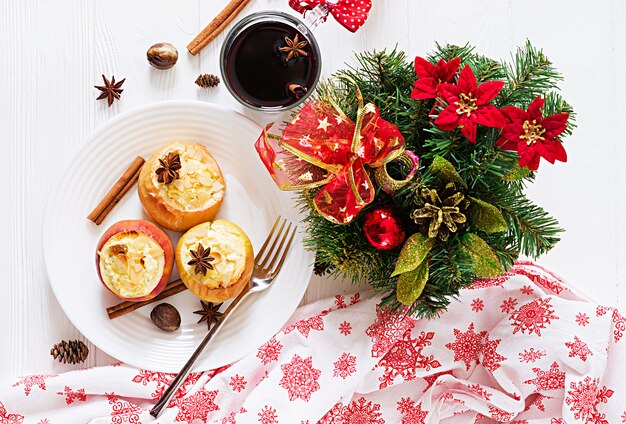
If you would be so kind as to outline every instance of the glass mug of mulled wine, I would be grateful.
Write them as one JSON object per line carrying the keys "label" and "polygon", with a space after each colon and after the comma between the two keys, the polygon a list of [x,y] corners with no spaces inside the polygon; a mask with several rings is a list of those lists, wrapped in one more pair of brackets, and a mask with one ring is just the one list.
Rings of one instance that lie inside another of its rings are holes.
{"label": "glass mug of mulled wine", "polygon": [[224,83],[232,95],[242,104],[253,109],[268,112],[280,112],[294,107],[302,103],[313,91],[319,80],[321,69],[321,59],[318,45],[309,28],[298,19],[285,13],[274,11],[255,12],[237,23],[228,34],[221,50],[220,63]]}

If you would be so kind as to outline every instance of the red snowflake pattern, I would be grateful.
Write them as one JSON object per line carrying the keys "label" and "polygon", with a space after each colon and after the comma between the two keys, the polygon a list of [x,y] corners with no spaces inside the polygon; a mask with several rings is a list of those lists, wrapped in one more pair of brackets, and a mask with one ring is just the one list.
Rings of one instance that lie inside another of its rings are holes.
{"label": "red snowflake pattern", "polygon": [[346,302],[345,304],[344,296],[338,295],[336,295],[335,298],[334,303],[336,304],[337,308],[338,309],[342,309],[347,307]]}
{"label": "red snowflake pattern", "polygon": [[552,363],[549,369],[545,371],[538,368],[534,368],[532,369],[536,376],[534,379],[524,381],[525,384],[534,384],[536,387],[535,391],[540,392],[550,390],[565,389],[565,372],[560,371],[558,363],[556,361]]}
{"label": "red snowflake pattern", "polygon": [[214,401],[218,393],[218,390],[208,391],[204,389],[201,389],[196,392],[178,401],[179,411],[175,418],[175,421],[182,421],[190,423],[198,419],[205,423],[209,413],[215,411],[219,410],[219,406]]}
{"label": "red snowflake pattern", "polygon": [[484,309],[484,302],[480,299],[477,298],[473,300],[471,304],[471,308],[473,311],[478,313]]}
{"label": "red snowflake pattern", "polygon": [[262,424],[275,424],[279,423],[276,409],[267,405],[265,405],[263,409],[258,413],[258,422]]}
{"label": "red snowflake pattern", "polygon": [[346,352],[344,352],[338,359],[334,364],[334,377],[340,377],[344,379],[356,372],[356,357]]}
{"label": "red snowflake pattern", "polygon": [[481,352],[483,341],[487,335],[487,331],[482,331],[479,333],[475,333],[473,323],[471,323],[466,332],[462,332],[458,329],[453,330],[456,338],[456,342],[445,344],[447,349],[454,351],[454,361],[465,361],[466,371],[469,371],[472,364],[477,364],[479,361],[479,353]]}
{"label": "red snowflake pattern", "polygon": [[422,404],[415,405],[414,401],[409,398],[402,398],[398,403],[397,410],[403,415],[402,418],[401,424],[424,424],[428,414],[428,412],[421,409]]}
{"label": "red snowflake pattern", "polygon": [[607,312],[612,310],[614,308],[601,305],[598,305],[596,308],[596,317],[599,317],[605,315]]}
{"label": "red snowflake pattern", "polygon": [[37,424],[51,424],[49,419],[48,418],[44,418],[44,419],[39,420]]}
{"label": "red snowflake pattern", "polygon": [[492,395],[492,394],[488,392],[479,384],[468,384],[467,386],[472,392],[476,394],[483,399],[489,401]]}
{"label": "red snowflake pattern", "polygon": [[324,323],[322,318],[322,314],[305,319],[301,320],[288,327],[284,329],[284,334],[288,334],[295,330],[299,331],[307,339],[311,330],[320,331],[324,331]]}
{"label": "red snowflake pattern", "polygon": [[508,318],[513,321],[512,326],[514,327],[513,334],[517,333],[519,330],[523,335],[527,330],[530,335],[534,333],[538,336],[541,336],[541,329],[545,329],[547,324],[551,324],[551,320],[559,319],[554,313],[555,311],[550,304],[551,298],[539,298],[523,305]]}
{"label": "red snowflake pattern", "polygon": [[312,357],[308,357],[303,360],[298,354],[294,354],[290,363],[281,365],[281,369],[284,374],[280,381],[279,386],[287,390],[290,402],[299,398],[307,402],[310,400],[312,393],[320,389],[318,381],[321,374],[321,370],[314,368],[312,362]]}
{"label": "red snowflake pattern", "polygon": [[361,300],[360,297],[360,293],[356,292],[353,296],[350,297],[350,305],[353,305],[357,303]]}
{"label": "red snowflake pattern", "polygon": [[621,417],[622,423],[626,423],[626,411],[624,411]]}
{"label": "red snowflake pattern", "polygon": [[614,325],[614,329],[613,333],[615,344],[621,339],[623,335],[626,330],[626,318],[620,314],[618,310],[614,308],[612,316],[612,321]]}
{"label": "red snowflake pattern", "polygon": [[507,359],[507,358],[499,354],[496,350],[498,346],[502,339],[490,340],[487,334],[482,350],[482,364],[484,368],[492,372],[496,371],[501,365],[499,364]]}
{"label": "red snowflake pattern", "polygon": [[532,295],[534,291],[532,287],[529,285],[524,285],[520,290],[520,292],[524,295]]}
{"label": "red snowflake pattern", "polygon": [[45,380],[57,376],[52,374],[42,374],[38,375],[34,375],[19,377],[18,381],[11,386],[16,387],[23,384],[25,396],[29,395],[33,387],[38,387],[42,390],[46,390]]}
{"label": "red snowflake pattern", "polygon": [[350,323],[346,321],[342,321],[344,322],[340,323],[339,328],[340,333],[344,335],[345,336],[347,336],[351,334],[352,327]]}
{"label": "red snowflake pattern", "polygon": [[366,333],[371,338],[373,343],[372,350],[372,357],[383,357],[389,349],[393,347],[397,340],[414,327],[415,321],[411,318],[407,316],[400,316],[377,306],[377,316],[374,322],[367,328]]}
{"label": "red snowflake pattern", "polygon": [[507,314],[512,312],[516,308],[518,301],[517,299],[509,297],[508,299],[503,301],[503,302],[500,306],[502,312],[507,313]]}
{"label": "red snowflake pattern", "polygon": [[445,375],[453,375],[452,370],[447,370],[449,371],[445,371],[433,374],[426,376],[422,377],[427,384],[427,388],[423,390],[425,391],[431,387],[437,381],[440,376]]}
{"label": "red snowflake pattern", "polygon": [[606,418],[605,414],[599,412],[597,408],[600,403],[606,403],[613,394],[615,392],[605,386],[599,389],[599,379],[591,379],[588,375],[584,380],[577,383],[571,382],[565,402],[573,413],[575,419],[585,420],[586,423],[609,424]]}
{"label": "red snowflake pattern", "polygon": [[544,350],[537,350],[534,348],[527,349],[529,350],[524,349],[524,351],[519,353],[519,361],[527,363],[534,362],[540,359],[545,356],[546,356],[546,351]]}
{"label": "red snowflake pattern", "polygon": [[346,407],[342,409],[341,423],[376,424],[384,424],[385,422],[380,411],[380,405],[376,404],[371,401],[367,401],[363,396],[356,401],[353,401]]}
{"label": "red snowflake pattern", "polygon": [[492,419],[496,420],[499,422],[509,423],[514,417],[516,413],[509,413],[499,409],[491,405],[488,405],[489,411]]}
{"label": "red snowflake pattern", "polygon": [[83,402],[87,400],[87,396],[84,388],[78,389],[77,391],[73,391],[70,387],[66,386],[65,387],[63,392],[57,392],[57,394],[65,396],[66,404],[68,405],[72,404],[75,400],[79,402]]}
{"label": "red snowflake pattern", "polygon": [[379,362],[378,366],[385,368],[383,375],[378,380],[382,382],[378,388],[382,389],[393,383],[394,379],[399,376],[406,381],[415,379],[417,370],[424,369],[428,371],[432,368],[437,368],[441,366],[440,362],[434,359],[434,355],[424,356],[421,351],[426,347],[431,345],[434,337],[434,332],[421,332],[419,338],[412,338],[410,331],[405,333],[404,337],[395,343],[383,358]]}
{"label": "red snowflake pattern", "polygon": [[548,273],[544,270],[537,269],[538,267],[531,262],[523,261],[518,261],[514,267],[511,270],[514,274],[523,275],[527,277],[536,284],[541,286],[553,292],[558,295],[563,291],[568,289],[563,285],[561,280],[555,276]]}
{"label": "red snowflake pattern", "polygon": [[565,424],[565,423],[562,418],[551,418],[550,424]]}
{"label": "red snowflake pattern", "polygon": [[142,408],[125,400],[120,399],[115,393],[104,393],[107,397],[108,401],[112,408],[111,417],[111,423],[116,424],[126,423],[133,424],[139,424],[139,414],[142,413]]}
{"label": "red snowflake pattern", "polygon": [[415,403],[411,398],[407,397],[402,397],[397,403],[397,410],[402,414],[406,414],[411,411],[414,407]]}
{"label": "red snowflake pattern", "polygon": [[0,424],[19,424],[23,423],[24,416],[17,414],[9,413],[6,409],[2,402],[0,402]]}
{"label": "red snowflake pattern", "polygon": [[546,399],[551,399],[550,397],[540,394],[536,394],[536,396],[532,402],[526,406],[526,407],[523,412],[527,412],[528,411],[534,406],[541,412],[545,412],[545,405],[543,404],[543,400]]}
{"label": "red snowflake pattern", "polygon": [[515,274],[508,272],[498,277],[480,278],[475,278],[471,286],[467,287],[467,289],[472,290],[493,287],[501,286]]}
{"label": "red snowflake pattern", "polygon": [[586,343],[582,341],[576,336],[574,336],[574,340],[570,342],[566,342],[564,345],[570,349],[569,357],[578,357],[584,362],[586,361],[588,356],[593,356],[593,354]]}
{"label": "red snowflake pattern", "polygon": [[[139,383],[146,386],[150,383],[156,382],[157,385],[155,391],[151,393],[152,399],[159,399],[163,394],[166,389],[171,383],[175,376],[175,374],[159,372],[156,372],[140,369],[139,374],[133,377],[132,382]],[[175,400],[185,396],[188,389],[197,383],[202,373],[190,373],[175,394]],[[216,375],[219,371],[219,369],[213,371]],[[170,405],[174,403],[173,401]]]}
{"label": "red snowflake pattern", "polygon": [[269,341],[262,345],[259,349],[256,356],[260,359],[264,365],[266,365],[273,361],[277,361],[283,346],[274,336]]}
{"label": "red snowflake pattern", "polygon": [[590,317],[585,313],[578,313],[575,318],[575,320],[578,325],[583,327],[589,324],[590,320]]}
{"label": "red snowflake pattern", "polygon": [[236,374],[231,378],[230,383],[229,383],[233,391],[240,392],[244,390],[246,386],[247,382],[244,377],[237,374]]}

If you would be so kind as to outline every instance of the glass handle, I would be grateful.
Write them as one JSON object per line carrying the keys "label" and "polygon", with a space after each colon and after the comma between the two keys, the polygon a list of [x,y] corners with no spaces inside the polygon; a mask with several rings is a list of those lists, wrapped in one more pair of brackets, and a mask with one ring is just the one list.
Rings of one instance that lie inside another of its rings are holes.
{"label": "glass handle", "polygon": [[305,33],[305,29],[308,30],[313,31],[320,23],[325,22],[330,12],[329,7],[325,4],[321,3],[316,6],[312,9],[307,11],[304,16],[305,28],[299,28],[303,24],[298,25],[298,30]]}

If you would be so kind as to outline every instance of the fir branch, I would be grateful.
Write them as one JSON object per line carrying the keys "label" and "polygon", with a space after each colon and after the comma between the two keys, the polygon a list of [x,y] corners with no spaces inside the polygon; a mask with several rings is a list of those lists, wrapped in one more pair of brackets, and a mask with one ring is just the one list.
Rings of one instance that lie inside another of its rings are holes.
{"label": "fir branch", "polygon": [[493,204],[499,207],[509,227],[509,236],[513,236],[517,241],[517,249],[524,255],[535,259],[551,250],[560,239],[560,234],[564,231],[560,226],[557,220],[542,208],[536,205],[528,199],[520,191],[501,192],[499,197],[496,193],[491,193],[490,199]]}
{"label": "fir branch", "polygon": [[539,96],[558,88],[558,84],[563,78],[559,72],[553,67],[552,63],[547,57],[542,50],[536,48],[527,40],[524,46],[517,49],[516,53],[512,58],[512,63],[502,63],[506,73],[507,83],[496,100],[496,104],[501,107],[509,105],[514,105],[520,107],[526,107],[535,97]]}

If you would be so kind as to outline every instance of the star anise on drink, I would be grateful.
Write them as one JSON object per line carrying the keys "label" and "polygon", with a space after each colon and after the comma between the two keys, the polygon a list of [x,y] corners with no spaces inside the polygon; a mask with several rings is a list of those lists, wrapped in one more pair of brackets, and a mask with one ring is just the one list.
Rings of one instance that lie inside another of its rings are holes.
{"label": "star anise on drink", "polygon": [[198,323],[207,322],[208,329],[211,329],[212,324],[217,323],[223,314],[224,313],[219,312],[219,308],[221,307],[222,303],[216,305],[210,302],[201,301],[202,310],[192,312],[195,314],[202,315]]}
{"label": "star anise on drink", "polygon": [[191,249],[190,252],[193,258],[193,259],[188,262],[188,265],[194,266],[194,273],[199,274],[206,275],[207,270],[213,270],[213,266],[210,262],[214,261],[216,259],[210,256],[211,251],[210,247],[205,249],[200,242],[196,250]]}
{"label": "star anise on drink", "polygon": [[103,74],[104,86],[93,86],[102,92],[97,99],[98,100],[107,98],[109,108],[113,103],[116,98],[118,101],[123,90],[121,87],[124,82],[125,82],[125,78],[120,81],[116,83],[113,75],[110,82]]}
{"label": "star anise on drink", "polygon": [[293,58],[299,58],[300,56],[307,57],[308,53],[303,49],[308,45],[308,41],[305,40],[301,41],[299,39],[299,34],[296,34],[294,38],[290,39],[289,37],[285,37],[286,46],[280,47],[279,50],[280,52],[287,53],[286,62],[288,62]]}
{"label": "star anise on drink", "polygon": [[179,154],[169,152],[164,158],[160,158],[159,162],[161,166],[156,170],[157,178],[158,182],[168,184],[176,179],[180,178],[178,171],[181,169],[181,162]]}

